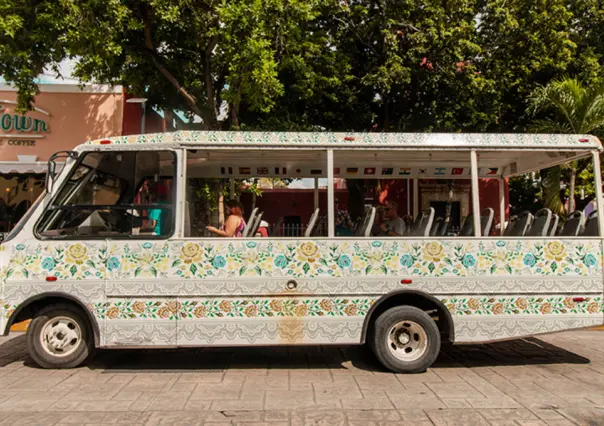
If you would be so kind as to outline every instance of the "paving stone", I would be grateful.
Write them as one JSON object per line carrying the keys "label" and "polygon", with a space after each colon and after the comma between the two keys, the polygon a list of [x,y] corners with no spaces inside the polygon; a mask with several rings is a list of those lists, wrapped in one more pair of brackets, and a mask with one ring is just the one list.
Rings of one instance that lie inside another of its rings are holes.
{"label": "paving stone", "polygon": [[397,421],[401,420],[400,414],[395,410],[346,410],[345,412],[347,417],[349,421],[371,421],[376,422]]}
{"label": "paving stone", "polygon": [[426,386],[432,390],[439,398],[484,398],[485,396],[469,384],[464,381],[460,382],[440,383],[428,383]]}
{"label": "paving stone", "polygon": [[432,410],[428,409],[426,412],[430,420],[433,422],[435,426],[463,426],[467,425],[480,426],[488,426],[489,424],[485,418],[481,416],[478,411],[466,409],[454,409]]}
{"label": "paving stone", "polygon": [[358,387],[353,383],[352,385],[348,384],[342,385],[338,383],[324,383],[321,382],[313,384],[315,398],[317,402],[320,402],[328,400],[351,399],[362,399],[363,397]]}
{"label": "paving stone", "polygon": [[600,425],[604,425],[604,407],[584,407],[580,408],[563,408],[558,410],[559,413],[578,424],[584,425],[583,424],[591,426]]}
{"label": "paving stone", "polygon": [[478,411],[483,417],[489,421],[494,420],[536,420],[539,418],[537,416],[527,409],[520,408],[518,409],[479,409]]}
{"label": "paving stone", "polygon": [[390,409],[394,409],[394,406],[391,401],[387,398],[368,398],[364,399],[342,399],[341,402],[343,409],[360,410]]}
{"label": "paving stone", "polygon": [[291,413],[291,426],[305,425],[323,425],[327,426],[336,425],[346,425],[346,416],[343,411],[335,410],[297,410]]}
{"label": "paving stone", "polygon": [[201,425],[203,424],[209,413],[206,411],[200,411],[198,412],[147,412],[142,414],[138,420],[140,422],[147,426],[158,426]]}
{"label": "paving stone", "polygon": [[295,409],[314,404],[314,392],[302,390],[300,391],[266,391],[265,404],[265,409],[269,410],[284,409]]}
{"label": "paving stone", "polygon": [[191,395],[191,393],[183,392],[159,392],[155,397],[148,406],[147,411],[178,411],[183,410]]}

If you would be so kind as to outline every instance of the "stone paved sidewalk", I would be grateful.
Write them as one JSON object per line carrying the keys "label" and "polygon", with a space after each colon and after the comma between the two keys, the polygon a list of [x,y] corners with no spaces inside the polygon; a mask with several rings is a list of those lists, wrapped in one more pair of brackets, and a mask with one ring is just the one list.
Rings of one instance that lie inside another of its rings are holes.
{"label": "stone paved sidewalk", "polygon": [[87,366],[72,370],[39,370],[26,355],[24,335],[0,338],[0,425],[35,424],[73,424],[184,425],[203,424],[334,425],[338,424],[483,425],[604,425],[604,334],[600,331],[575,331],[535,338],[487,345],[446,346],[434,367],[422,375],[396,375],[382,370],[364,347],[243,348],[142,351],[100,351]]}

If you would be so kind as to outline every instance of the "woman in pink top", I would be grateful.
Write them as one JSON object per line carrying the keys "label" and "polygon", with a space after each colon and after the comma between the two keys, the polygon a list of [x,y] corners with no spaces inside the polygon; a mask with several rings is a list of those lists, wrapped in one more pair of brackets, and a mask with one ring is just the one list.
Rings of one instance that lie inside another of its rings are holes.
{"label": "woman in pink top", "polygon": [[243,218],[243,209],[240,203],[235,200],[231,200],[226,203],[227,220],[221,230],[211,226],[207,226],[207,230],[222,237],[241,237],[246,224]]}

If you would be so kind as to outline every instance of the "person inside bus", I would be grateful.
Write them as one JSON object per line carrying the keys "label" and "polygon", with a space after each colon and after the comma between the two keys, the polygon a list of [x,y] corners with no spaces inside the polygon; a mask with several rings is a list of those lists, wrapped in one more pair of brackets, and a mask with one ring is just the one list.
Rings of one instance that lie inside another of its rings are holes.
{"label": "person inside bus", "polygon": [[231,200],[226,203],[226,209],[227,219],[221,230],[212,226],[206,226],[207,230],[221,237],[225,237],[232,238],[230,237],[242,238],[246,224],[243,218],[243,209],[240,203],[236,200]]}
{"label": "person inside bus", "polygon": [[385,211],[385,221],[382,223],[380,228],[383,234],[381,235],[390,236],[402,236],[405,234],[406,226],[404,221],[398,214],[398,203],[392,201],[388,201]]}
{"label": "person inside bus", "polygon": [[353,236],[353,224],[348,211],[344,209],[340,209],[339,200],[335,199],[334,211],[335,213],[335,230],[337,236]]}
{"label": "person inside bus", "polygon": [[[148,214],[149,222],[151,222],[152,230],[154,235],[164,235],[164,227],[167,220],[168,210],[160,209],[149,209]],[[168,197],[168,190],[167,186],[163,185],[157,185],[156,196],[156,201],[152,204],[169,204]]]}

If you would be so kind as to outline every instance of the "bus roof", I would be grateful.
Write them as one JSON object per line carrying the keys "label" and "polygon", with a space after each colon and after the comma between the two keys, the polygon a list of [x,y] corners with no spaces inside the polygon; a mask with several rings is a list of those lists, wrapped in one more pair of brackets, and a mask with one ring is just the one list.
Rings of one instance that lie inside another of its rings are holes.
{"label": "bus roof", "polygon": [[583,151],[602,150],[602,145],[597,137],[589,135],[545,134],[463,133],[342,133],[320,132],[255,132],[233,131],[177,131],[175,132],[121,136],[90,141],[86,144],[104,144],[111,145],[161,143],[186,146],[235,147],[316,148],[320,147],[361,148],[428,149],[434,148],[451,149],[479,149],[498,150],[502,149],[525,150],[550,150]]}

